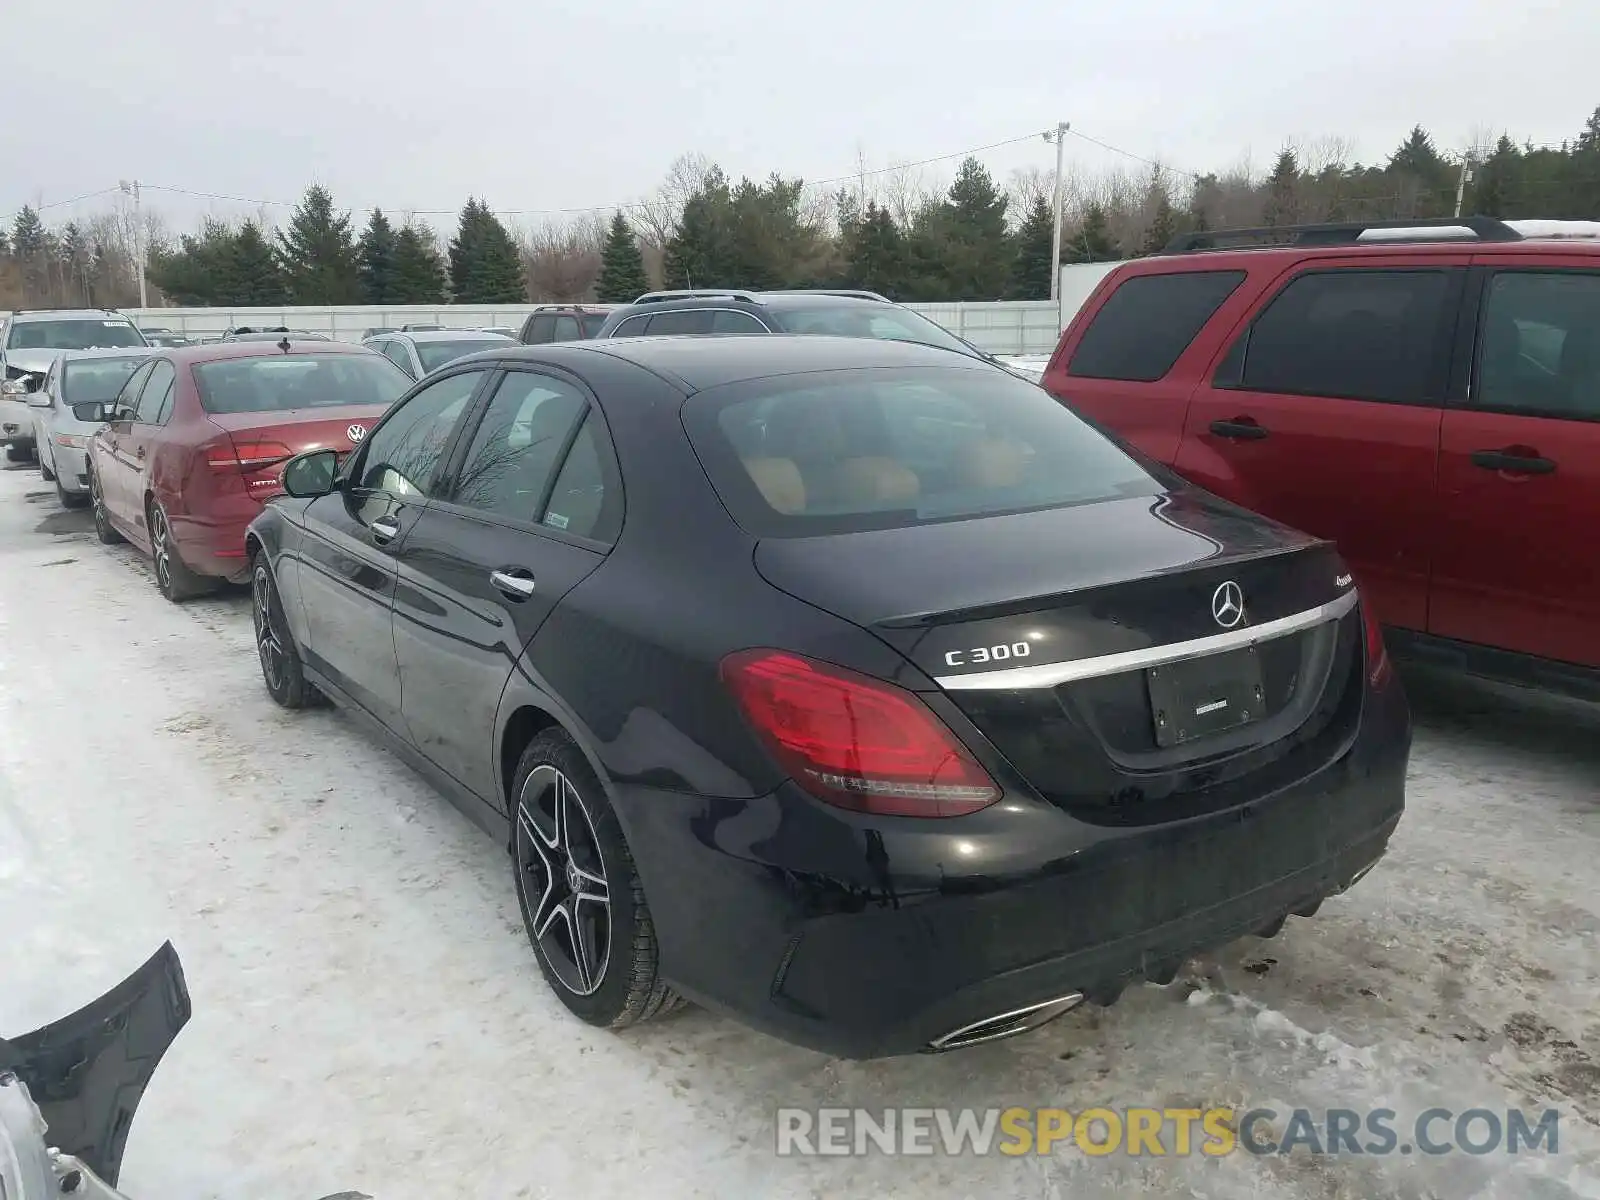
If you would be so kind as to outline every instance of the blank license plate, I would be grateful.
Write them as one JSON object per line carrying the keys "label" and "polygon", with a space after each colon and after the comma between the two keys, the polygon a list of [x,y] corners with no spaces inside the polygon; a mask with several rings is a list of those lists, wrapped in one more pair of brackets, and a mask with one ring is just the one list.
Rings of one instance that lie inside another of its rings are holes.
{"label": "blank license plate", "polygon": [[1262,717],[1265,705],[1260,663],[1255,647],[1246,648],[1146,669],[1146,675],[1156,742],[1159,747],[1171,747],[1236,728]]}

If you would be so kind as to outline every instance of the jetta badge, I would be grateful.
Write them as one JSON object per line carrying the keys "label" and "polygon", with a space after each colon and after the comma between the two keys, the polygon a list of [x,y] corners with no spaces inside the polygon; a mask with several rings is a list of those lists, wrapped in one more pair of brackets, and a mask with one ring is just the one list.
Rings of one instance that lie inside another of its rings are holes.
{"label": "jetta badge", "polygon": [[358,424],[353,424],[347,427],[347,437],[353,443],[358,443],[362,441],[366,435],[367,431],[365,426]]}
{"label": "jetta badge", "polygon": [[1244,602],[1242,591],[1237,583],[1231,580],[1223,583],[1216,588],[1211,600],[1211,614],[1218,625],[1226,629],[1230,629],[1238,625],[1244,618]]}

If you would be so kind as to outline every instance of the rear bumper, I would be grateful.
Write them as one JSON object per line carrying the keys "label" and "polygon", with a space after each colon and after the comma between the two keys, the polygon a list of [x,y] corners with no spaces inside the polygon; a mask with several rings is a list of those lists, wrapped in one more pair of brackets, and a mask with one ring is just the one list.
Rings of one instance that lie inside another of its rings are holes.
{"label": "rear bumper", "polygon": [[63,490],[70,493],[88,493],[87,461],[87,451],[58,444],[51,444],[50,453],[57,480]]}
{"label": "rear bumper", "polygon": [[666,976],[687,995],[788,1041],[845,1057],[866,1058],[917,1052],[959,1027],[1074,992],[1107,1002],[1132,981],[1167,977],[1184,959],[1230,942],[1343,890],[1381,856],[1403,810],[1411,722],[1398,683],[1370,694],[1356,740],[1344,754],[1308,778],[1243,805],[1194,819],[1147,828],[1091,828],[1037,799],[1010,798],[972,817],[935,821],[859,817],[815,803],[789,785],[756,801],[705,799],[632,786],[618,789],[618,805],[651,906]]}
{"label": "rear bumper", "polygon": [[263,505],[248,497],[229,504],[226,514],[202,516],[191,514],[181,517],[172,515],[173,534],[183,563],[195,573],[239,584],[249,578],[249,565],[245,553],[245,535],[251,522],[261,512]]}

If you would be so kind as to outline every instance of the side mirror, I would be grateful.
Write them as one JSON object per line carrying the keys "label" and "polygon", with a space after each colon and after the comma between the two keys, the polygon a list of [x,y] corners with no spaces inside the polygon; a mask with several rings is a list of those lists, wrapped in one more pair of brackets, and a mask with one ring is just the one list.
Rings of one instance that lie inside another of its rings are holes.
{"label": "side mirror", "polygon": [[49,392],[38,390],[27,393],[26,401],[29,406],[47,408],[51,407],[51,398]]}
{"label": "side mirror", "polygon": [[116,408],[114,400],[96,403],[80,404],[71,406],[74,419],[84,423],[108,423],[116,418]]}
{"label": "side mirror", "polygon": [[335,490],[335,479],[338,465],[336,452],[330,449],[321,449],[302,454],[292,459],[286,464],[281,477],[284,490],[289,496],[297,498],[314,498],[330,494]]}

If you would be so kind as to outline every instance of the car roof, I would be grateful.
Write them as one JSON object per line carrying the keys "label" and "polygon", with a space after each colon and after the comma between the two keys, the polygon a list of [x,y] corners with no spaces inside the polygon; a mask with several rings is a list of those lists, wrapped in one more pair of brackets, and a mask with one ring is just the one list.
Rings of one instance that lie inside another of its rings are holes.
{"label": "car roof", "polygon": [[513,343],[515,339],[480,329],[453,329],[454,330],[418,331],[402,333],[397,335],[408,338],[418,343],[445,342],[467,339],[474,340],[491,340],[500,338]]}
{"label": "car roof", "polygon": [[108,347],[100,348],[63,350],[57,353],[59,358],[70,361],[85,359],[144,357],[161,348],[153,346],[130,346],[128,347]]}
{"label": "car roof", "polygon": [[906,341],[814,335],[778,335],[717,337],[672,336],[595,339],[493,350],[458,361],[487,360],[545,362],[583,372],[584,355],[604,355],[629,362],[694,392],[740,381],[811,372],[850,369],[940,367],[977,370],[991,369],[981,360],[930,345]]}
{"label": "car roof", "polygon": [[125,314],[112,310],[88,308],[79,309],[48,309],[15,311],[9,314],[9,320],[16,324],[61,320],[77,320],[82,319],[107,320],[134,325],[133,320]]}
{"label": "car roof", "polygon": [[747,311],[782,310],[801,308],[838,307],[880,308],[893,302],[824,291],[779,291],[759,292],[733,289],[725,293],[710,289],[699,295],[672,297],[623,305],[611,312],[614,317],[632,316],[640,313],[715,308],[736,308]]}
{"label": "car roof", "polygon": [[291,347],[287,355],[351,355],[372,356],[374,352],[363,346],[330,341],[295,339],[292,335],[279,335],[276,342],[261,340],[223,342],[167,348],[158,348],[161,355],[180,366],[219,360],[256,357],[285,356],[285,352],[278,348],[278,344],[287,336]]}

